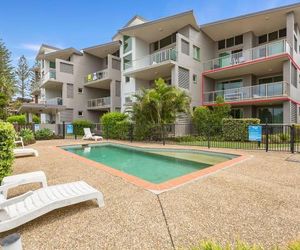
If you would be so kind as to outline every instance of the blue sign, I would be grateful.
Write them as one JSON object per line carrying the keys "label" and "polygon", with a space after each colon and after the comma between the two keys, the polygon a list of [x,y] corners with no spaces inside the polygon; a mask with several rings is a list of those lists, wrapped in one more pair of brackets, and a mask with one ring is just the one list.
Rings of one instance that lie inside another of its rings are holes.
{"label": "blue sign", "polygon": [[66,133],[69,134],[73,134],[73,125],[71,124],[67,124],[66,127]]}
{"label": "blue sign", "polygon": [[248,127],[249,141],[257,141],[261,142],[262,140],[262,126],[260,125],[251,125]]}
{"label": "blue sign", "polygon": [[39,130],[40,130],[40,124],[34,124],[34,130],[35,132]]}

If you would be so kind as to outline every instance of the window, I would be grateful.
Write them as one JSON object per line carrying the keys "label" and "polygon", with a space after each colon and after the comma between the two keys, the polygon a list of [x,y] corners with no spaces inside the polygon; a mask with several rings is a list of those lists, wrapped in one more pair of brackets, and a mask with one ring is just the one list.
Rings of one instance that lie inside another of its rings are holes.
{"label": "window", "polygon": [[196,46],[193,46],[193,58],[198,61],[200,61],[200,48]]}
{"label": "window", "polygon": [[130,77],[126,76],[125,78],[125,82],[128,83],[130,82]]}
{"label": "window", "polygon": [[297,54],[298,50],[297,52],[298,47],[298,42],[296,36],[294,36],[294,49]]}
{"label": "window", "polygon": [[286,37],[287,32],[286,28],[279,30],[279,38]]}
{"label": "window", "polygon": [[243,118],[243,109],[239,108],[232,108],[230,114],[231,117],[235,119],[238,119]]}
{"label": "window", "polygon": [[218,49],[220,50],[225,48],[226,47],[226,43],[225,40],[222,40],[218,42]]}
{"label": "window", "polygon": [[268,38],[269,42],[272,41],[276,40],[277,38],[278,40],[278,31],[276,31],[268,34]]}
{"label": "window", "polygon": [[132,50],[132,38],[128,36],[125,35],[123,38],[123,52],[126,53]]}
{"label": "window", "polygon": [[235,39],[235,45],[243,44],[243,35],[238,35],[240,36],[236,36]]}
{"label": "window", "polygon": [[78,94],[82,94],[83,92],[83,88],[78,88]]}
{"label": "window", "polygon": [[197,84],[197,75],[195,74],[193,74],[193,83],[196,84]]}
{"label": "window", "polygon": [[69,64],[61,62],[60,65],[60,72],[71,74],[73,74],[73,65],[71,64]]}
{"label": "window", "polygon": [[165,47],[176,42],[176,33],[173,33],[173,34],[166,37],[158,41],[154,42],[150,44],[150,51],[153,52],[160,49]]}
{"label": "window", "polygon": [[83,111],[78,111],[78,116],[81,117],[83,116]]}
{"label": "window", "polygon": [[56,66],[55,62],[50,61],[49,63],[49,67],[53,69],[57,68],[56,67]]}
{"label": "window", "polygon": [[160,41],[160,47],[162,48],[167,46],[171,44],[172,42],[172,38],[173,37],[169,36],[161,40]]}
{"label": "window", "polygon": [[121,83],[120,85],[121,82],[120,81],[116,81],[115,84],[116,84],[115,87],[115,95],[116,97],[120,97],[121,95]]}
{"label": "window", "polygon": [[230,80],[228,81],[217,82],[216,87],[216,89],[217,91],[222,90],[226,90],[231,89],[240,88],[243,86],[243,82],[242,79],[238,79],[234,80]]}
{"label": "window", "polygon": [[259,37],[259,44],[266,43],[268,40],[267,34],[260,36]]}
{"label": "window", "polygon": [[178,87],[186,89],[189,89],[189,70],[181,67],[179,67],[178,80]]}
{"label": "window", "polygon": [[189,55],[189,42],[186,41],[182,39],[181,42],[181,49],[182,53],[187,54],[185,55]]}
{"label": "window", "polygon": [[234,37],[227,39],[226,40],[226,47],[228,48],[234,46]]}
{"label": "window", "polygon": [[130,54],[126,56],[123,58],[123,65],[124,63],[123,68],[125,70],[132,67],[132,54]]}
{"label": "window", "polygon": [[291,84],[297,88],[297,69],[292,63],[291,65],[291,72],[292,70],[291,75],[292,79],[291,80]]}
{"label": "window", "polygon": [[70,83],[67,83],[67,98],[73,98],[74,96],[74,85]]}
{"label": "window", "polygon": [[281,106],[277,106],[279,107],[262,107],[258,108],[258,117],[261,121],[261,123],[273,123],[282,124],[283,122],[283,107]]}

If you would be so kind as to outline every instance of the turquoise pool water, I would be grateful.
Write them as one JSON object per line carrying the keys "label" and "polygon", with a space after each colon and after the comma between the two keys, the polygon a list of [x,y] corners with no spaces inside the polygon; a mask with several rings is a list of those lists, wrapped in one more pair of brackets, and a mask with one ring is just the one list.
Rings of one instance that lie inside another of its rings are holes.
{"label": "turquoise pool water", "polygon": [[94,145],[82,146],[77,146],[63,147],[63,149],[96,162],[102,163],[105,165],[155,184],[159,184],[172,179],[206,168],[215,164],[216,163],[228,160],[237,156],[233,155],[210,153],[210,152],[163,149],[145,149],[113,144],[92,144]]}

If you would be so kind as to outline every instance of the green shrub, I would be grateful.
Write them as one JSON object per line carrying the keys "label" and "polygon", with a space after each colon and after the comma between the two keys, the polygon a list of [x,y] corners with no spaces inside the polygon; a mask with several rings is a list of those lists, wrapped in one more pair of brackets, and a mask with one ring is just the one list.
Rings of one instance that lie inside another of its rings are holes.
{"label": "green shrub", "polygon": [[38,115],[33,115],[32,119],[33,123],[38,124],[40,124],[40,117],[36,116]]}
{"label": "green shrub", "polygon": [[19,131],[19,136],[23,138],[23,141],[24,145],[27,145],[35,143],[35,139],[33,131],[29,129],[25,128],[26,129],[21,129],[20,133]]}
{"label": "green shrub", "polygon": [[73,130],[74,134],[79,135],[84,135],[84,130],[82,129],[87,128],[88,128],[92,129],[94,125],[93,124],[92,122],[88,120],[81,119],[79,120],[74,120],[72,124],[73,124]]}
{"label": "green shrub", "polygon": [[41,129],[35,132],[35,139],[38,140],[49,140],[54,138],[54,134],[53,131],[49,130],[51,129],[45,128],[43,129]]}
{"label": "green shrub", "polygon": [[11,116],[7,118],[7,122],[12,123],[16,123],[20,125],[25,125],[26,123],[26,119],[25,115],[14,115],[12,116]]}
{"label": "green shrub", "polygon": [[247,141],[248,139],[248,126],[254,124],[260,124],[260,120],[259,119],[251,118],[237,119],[229,118],[225,118],[224,120],[223,118],[222,132],[224,140],[229,141]]}
{"label": "green shrub", "polygon": [[103,134],[105,138],[118,139],[127,139],[128,137],[130,125],[129,121],[127,119],[127,115],[119,112],[111,112],[104,114],[100,119],[100,121],[103,127]]}
{"label": "green shrub", "polygon": [[197,130],[198,134],[204,134],[206,133],[210,123],[211,123],[211,112],[207,107],[203,106],[196,108],[193,113],[193,122]]}
{"label": "green shrub", "polygon": [[4,122],[0,122],[0,181],[6,176],[12,173],[12,166],[14,158],[13,150],[15,146],[15,142],[14,144],[16,134],[12,124]]}

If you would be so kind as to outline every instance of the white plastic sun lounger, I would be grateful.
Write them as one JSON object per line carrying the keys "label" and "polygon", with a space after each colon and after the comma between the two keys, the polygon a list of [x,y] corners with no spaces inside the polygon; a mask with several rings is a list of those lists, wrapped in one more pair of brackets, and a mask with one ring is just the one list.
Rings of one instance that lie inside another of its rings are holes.
{"label": "white plastic sun lounger", "polygon": [[32,148],[16,148],[13,150],[15,157],[26,156],[33,156],[37,157],[38,155],[38,151]]}
{"label": "white plastic sun lounger", "polygon": [[[7,198],[7,194],[9,189],[12,188],[17,187],[20,185],[28,184],[33,183],[39,183],[43,186],[41,187],[47,187],[47,179],[45,173],[42,171],[34,171],[36,172],[32,172],[4,177],[1,183],[1,185],[4,185],[2,193],[5,199]],[[9,184],[11,185],[6,185]]]}
{"label": "white plastic sun lounger", "polygon": [[[50,186],[33,191],[28,192],[22,195],[10,199],[6,199],[0,194],[0,233],[10,230],[24,224],[45,214],[53,210],[95,199],[100,207],[104,206],[103,194],[83,181],[76,182]],[[3,186],[0,186],[0,191],[3,190]]]}
{"label": "white plastic sun lounger", "polygon": [[91,132],[90,128],[84,128],[84,135],[82,139],[85,140],[93,140],[97,141],[99,140],[103,140],[103,137],[101,136],[97,136],[92,133]]}

